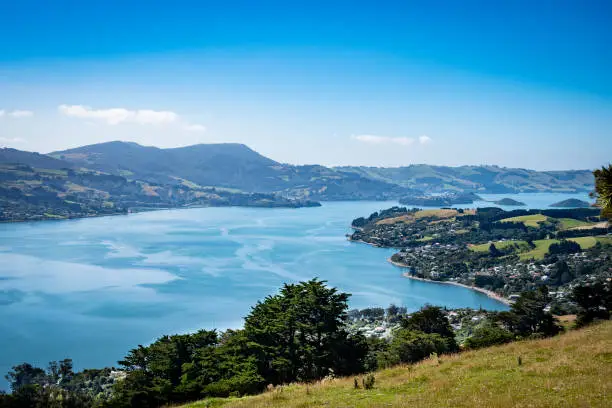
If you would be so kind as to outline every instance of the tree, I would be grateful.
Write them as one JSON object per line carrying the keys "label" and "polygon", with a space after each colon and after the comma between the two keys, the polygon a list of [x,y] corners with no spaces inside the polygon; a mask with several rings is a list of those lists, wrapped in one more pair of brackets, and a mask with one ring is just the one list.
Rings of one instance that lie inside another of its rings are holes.
{"label": "tree", "polygon": [[451,351],[449,348],[447,339],[438,334],[431,333],[427,333],[405,329],[400,329],[395,333],[387,351],[379,354],[378,363],[379,367],[386,367],[402,363],[414,363],[422,360],[434,353],[441,354]]}
{"label": "tree", "polygon": [[11,390],[15,391],[24,386],[43,384],[46,380],[46,373],[42,368],[35,367],[28,363],[24,363],[13,367],[12,370],[5,377],[9,383]]}
{"label": "tree", "polygon": [[489,247],[489,253],[491,257],[497,257],[502,255],[502,252],[497,249],[494,243],[491,243]]}
{"label": "tree", "polygon": [[419,331],[428,334],[437,334],[446,339],[449,351],[456,351],[458,348],[455,338],[454,332],[443,310],[439,307],[427,305],[407,318],[402,321],[402,327],[412,331]]}
{"label": "tree", "polygon": [[[342,372],[346,364],[347,352],[352,351],[349,344],[362,342],[357,338],[351,338],[344,328],[344,324],[347,318],[348,299],[350,295],[338,292],[335,288],[328,288],[323,281],[313,280],[296,284],[285,284],[278,295],[267,297],[263,302],[259,302],[245,319],[244,333],[252,346],[251,350],[257,358],[259,371],[266,380],[274,384],[319,379],[331,373],[338,374],[351,374]],[[361,365],[366,352],[364,349],[362,355],[353,355],[357,366]]]}
{"label": "tree", "polygon": [[609,320],[612,313],[612,281],[598,281],[593,283],[576,286],[572,293],[572,300],[578,304],[580,311],[577,316],[576,325],[580,327],[584,326],[598,319]]}
{"label": "tree", "polygon": [[604,166],[600,169],[595,170],[593,174],[595,178],[595,191],[593,195],[596,197],[598,205],[601,207],[601,216],[610,219],[612,218],[612,163],[607,166]]}
{"label": "tree", "polygon": [[504,325],[506,329],[519,336],[527,336],[534,335],[551,336],[560,332],[561,328],[552,315],[544,310],[551,300],[545,285],[536,290],[523,292],[512,306],[510,312],[502,312],[497,315],[497,320]]}
{"label": "tree", "polygon": [[510,332],[494,323],[489,323],[476,328],[470,337],[465,341],[464,346],[468,349],[474,349],[492,346],[509,342],[514,339],[514,335]]}

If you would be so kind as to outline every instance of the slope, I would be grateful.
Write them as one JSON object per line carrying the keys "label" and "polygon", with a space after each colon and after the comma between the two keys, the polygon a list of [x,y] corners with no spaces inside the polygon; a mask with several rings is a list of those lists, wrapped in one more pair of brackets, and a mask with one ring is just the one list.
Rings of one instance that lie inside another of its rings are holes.
{"label": "slope", "polygon": [[[603,323],[548,339],[517,342],[495,347],[448,356],[435,357],[413,366],[402,366],[375,372],[376,383],[373,390],[354,389],[353,378],[344,378],[307,385],[290,385],[253,397],[205,400],[184,406],[189,408],[204,407],[317,407],[321,406],[338,407],[534,407],[610,407],[612,401],[612,337],[612,321]],[[518,356],[523,364],[518,365]]]}

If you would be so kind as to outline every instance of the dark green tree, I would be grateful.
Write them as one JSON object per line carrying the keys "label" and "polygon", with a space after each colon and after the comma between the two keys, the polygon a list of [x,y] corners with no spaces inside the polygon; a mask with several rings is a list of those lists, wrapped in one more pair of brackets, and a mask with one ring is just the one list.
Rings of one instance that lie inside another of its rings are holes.
{"label": "dark green tree", "polygon": [[465,348],[470,349],[474,349],[493,346],[506,343],[511,341],[514,339],[514,335],[510,332],[494,323],[489,323],[476,328],[470,337],[464,343]]}
{"label": "dark green tree", "polygon": [[402,327],[411,331],[419,331],[428,334],[437,334],[446,340],[448,347],[448,351],[454,351],[458,350],[458,346],[456,342],[454,332],[447,317],[443,310],[439,307],[427,305],[401,322]]}
{"label": "dark green tree", "polygon": [[512,304],[510,312],[502,312],[497,315],[497,320],[503,324],[506,329],[519,336],[525,337],[533,335],[548,336],[552,336],[559,333],[561,329],[556,320],[551,314],[544,309],[550,304],[551,300],[545,285],[533,291],[522,292],[516,302]]}
{"label": "dark green tree", "polygon": [[[245,319],[245,334],[252,346],[251,351],[257,358],[259,371],[266,380],[275,384],[285,383],[298,380],[305,381],[319,379],[331,373],[338,374],[350,374],[347,369],[353,370],[355,366],[361,366],[366,350],[360,355],[356,355],[349,345],[362,342],[357,338],[351,338],[344,327],[347,316],[347,302],[350,295],[326,286],[324,281],[312,280],[296,284],[285,284],[278,295],[267,297],[263,302],[259,302]],[[346,364],[349,357],[355,361],[349,369]]]}
{"label": "dark green tree", "polygon": [[595,191],[593,195],[597,198],[597,203],[601,208],[601,216],[610,219],[612,218],[612,163],[607,166],[604,166],[600,169],[595,170],[593,174],[595,178]]}

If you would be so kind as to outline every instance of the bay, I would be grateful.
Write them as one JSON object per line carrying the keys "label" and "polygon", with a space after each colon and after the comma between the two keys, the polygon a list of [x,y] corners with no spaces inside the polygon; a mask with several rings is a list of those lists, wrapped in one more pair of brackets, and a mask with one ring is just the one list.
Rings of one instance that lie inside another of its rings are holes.
{"label": "bay", "polygon": [[[406,279],[401,276],[402,270],[385,261],[395,251],[347,241],[351,219],[398,204],[394,202],[334,202],[314,209],[203,208],[160,211],[102,218],[6,224],[0,225],[0,371],[3,376],[11,366],[25,361],[44,367],[51,360],[73,358],[77,369],[114,365],[130,348],[150,342],[161,335],[191,331],[201,328],[240,328],[244,317],[258,300],[276,292],[282,284],[318,277],[351,294],[351,307],[388,306],[391,302],[414,311],[426,303],[450,307],[467,307],[503,310],[506,306],[470,289]],[[543,207],[566,198],[589,199],[586,194],[523,194],[519,195],[486,195],[488,200],[510,197],[527,203],[530,208]],[[478,202],[477,206],[490,206],[489,202]],[[7,388],[3,379],[0,388]]]}

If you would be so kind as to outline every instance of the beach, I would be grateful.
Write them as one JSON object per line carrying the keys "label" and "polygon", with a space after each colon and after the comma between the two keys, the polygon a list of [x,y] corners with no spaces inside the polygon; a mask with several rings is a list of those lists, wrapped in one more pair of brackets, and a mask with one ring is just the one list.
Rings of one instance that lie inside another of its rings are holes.
{"label": "beach", "polygon": [[[417,277],[410,274],[406,272],[406,273],[401,274],[405,277],[410,279],[428,282],[441,284],[445,284],[458,286],[477,291],[484,294],[493,299],[507,305],[511,305],[510,300],[493,292],[479,287],[471,286],[456,282],[450,281],[439,281]],[[394,261],[390,258],[388,258],[387,261],[396,266],[403,268],[409,268],[405,265]]]}

